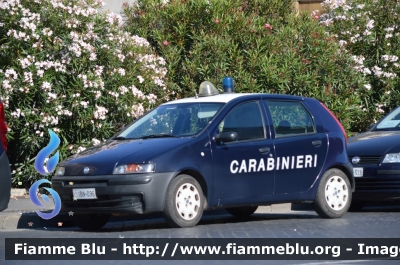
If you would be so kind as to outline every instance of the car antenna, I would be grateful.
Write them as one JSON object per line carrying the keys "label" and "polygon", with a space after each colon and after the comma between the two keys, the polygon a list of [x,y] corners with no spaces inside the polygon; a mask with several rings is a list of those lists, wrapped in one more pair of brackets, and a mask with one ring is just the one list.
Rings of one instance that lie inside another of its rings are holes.
{"label": "car antenna", "polygon": [[196,91],[197,90],[194,90],[195,94],[195,98],[198,99],[198,95]]}

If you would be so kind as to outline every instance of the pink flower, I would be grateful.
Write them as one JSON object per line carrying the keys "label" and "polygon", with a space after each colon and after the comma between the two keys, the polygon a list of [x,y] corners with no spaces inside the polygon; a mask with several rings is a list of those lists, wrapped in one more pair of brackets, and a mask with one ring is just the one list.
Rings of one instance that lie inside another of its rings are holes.
{"label": "pink flower", "polygon": [[271,30],[272,30],[272,26],[271,25],[267,23],[266,25],[265,23],[265,28],[267,28]]}
{"label": "pink flower", "polygon": [[165,46],[169,44],[169,42],[165,40],[163,43],[164,46],[165,44]]}
{"label": "pink flower", "polygon": [[317,19],[321,18],[317,15],[315,15],[314,18],[315,20],[319,20]]}
{"label": "pink flower", "polygon": [[217,23],[221,22],[217,19],[213,22]]}

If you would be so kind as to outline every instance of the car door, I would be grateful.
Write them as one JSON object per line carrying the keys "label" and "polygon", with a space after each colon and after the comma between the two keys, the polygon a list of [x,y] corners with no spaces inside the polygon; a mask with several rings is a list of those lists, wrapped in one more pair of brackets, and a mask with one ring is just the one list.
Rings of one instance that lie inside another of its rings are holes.
{"label": "car door", "polygon": [[227,204],[253,202],[258,201],[261,197],[272,193],[274,184],[274,171],[269,163],[268,158],[273,155],[273,144],[272,139],[268,138],[265,129],[265,123],[261,106],[259,100],[245,102],[235,106],[225,117],[216,130],[215,134],[235,132],[238,135],[236,141],[219,143],[213,141],[213,148],[214,198],[219,199],[221,205]]}
{"label": "car door", "polygon": [[325,161],[327,150],[327,135],[322,131],[318,132],[313,117],[301,101],[267,100],[266,101],[273,125],[273,132],[275,151],[275,183],[274,194],[284,194],[302,192],[307,191],[313,184],[316,178],[319,174]]}

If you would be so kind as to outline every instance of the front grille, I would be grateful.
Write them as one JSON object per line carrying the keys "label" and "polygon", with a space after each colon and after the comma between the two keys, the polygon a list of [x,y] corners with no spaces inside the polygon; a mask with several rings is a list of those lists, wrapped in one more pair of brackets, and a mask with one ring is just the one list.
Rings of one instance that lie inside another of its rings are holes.
{"label": "front grille", "polygon": [[[360,158],[360,162],[354,165],[367,164],[379,164],[380,160],[381,160],[381,156],[359,156]],[[351,163],[354,156],[350,156],[352,157],[348,157]]]}
{"label": "front grille", "polygon": [[64,205],[69,208],[89,208],[106,207],[112,207],[116,206],[120,204],[120,202],[106,202],[102,201],[104,202],[64,202]]}
{"label": "front grille", "polygon": [[400,180],[398,179],[382,179],[360,178],[355,178],[355,182],[356,192],[367,191],[395,191],[400,192]]}
{"label": "front grille", "polygon": [[106,186],[108,181],[109,180],[93,180],[87,179],[89,180],[70,181],[62,181],[62,185],[65,187],[66,186],[70,186],[70,182],[73,185],[77,186],[78,185],[93,185],[97,184],[98,185],[102,185]]}
{"label": "front grille", "polygon": [[98,196],[98,199],[88,200],[82,200],[74,201],[70,195],[64,195],[62,196],[64,206],[68,208],[103,208],[128,206],[132,206],[136,204],[143,204],[142,195],[124,196],[112,196],[104,195]]}

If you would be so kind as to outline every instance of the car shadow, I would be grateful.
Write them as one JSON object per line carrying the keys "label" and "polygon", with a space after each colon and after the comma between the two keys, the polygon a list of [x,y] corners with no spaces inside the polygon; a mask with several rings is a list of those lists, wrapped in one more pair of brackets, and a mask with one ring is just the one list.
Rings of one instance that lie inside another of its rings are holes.
{"label": "car shadow", "polygon": [[370,203],[367,203],[363,208],[356,212],[400,212],[400,203],[398,202],[374,202]]}
{"label": "car shadow", "polygon": [[[349,212],[399,212],[400,210],[400,203],[398,202],[368,202],[363,208],[356,210],[349,210]],[[295,212],[298,211],[314,211],[312,204],[297,204],[293,203],[291,207],[291,210]]]}
{"label": "car shadow", "polygon": [[[311,213],[307,212],[274,213],[254,213],[253,215],[246,217],[236,217],[231,215],[223,209],[210,213],[204,214],[200,222],[194,227],[189,228],[191,229],[200,228],[207,226],[223,224],[225,225],[241,223],[244,225],[255,222],[270,221],[277,221],[287,219],[316,219],[320,218],[315,212]],[[171,229],[160,214],[156,214],[149,218],[145,219],[145,216],[141,216],[137,219],[133,215],[131,219],[125,218],[123,221],[115,219],[106,224],[106,226],[95,232],[106,232],[129,231],[140,231],[164,229]],[[84,231],[76,227],[69,228],[75,231],[87,232],[89,233],[94,231]],[[183,229],[178,229],[179,231]]]}

